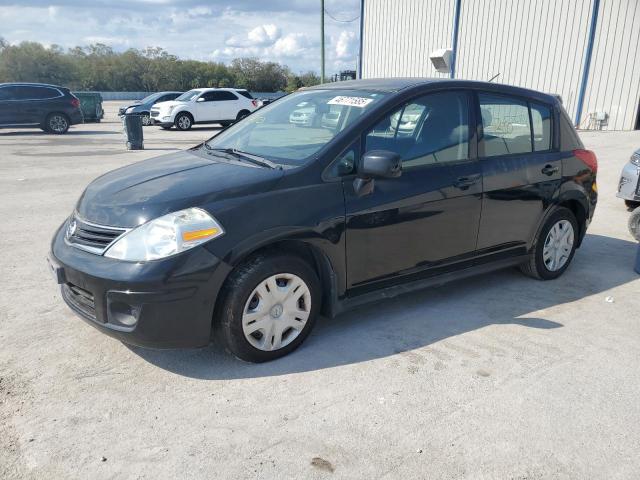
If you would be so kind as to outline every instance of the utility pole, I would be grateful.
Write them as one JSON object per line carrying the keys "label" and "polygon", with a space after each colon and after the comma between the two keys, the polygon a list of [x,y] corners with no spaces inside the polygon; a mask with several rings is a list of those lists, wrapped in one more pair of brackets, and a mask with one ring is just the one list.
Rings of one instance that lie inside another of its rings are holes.
{"label": "utility pole", "polygon": [[321,0],[321,29],[320,27],[321,33],[321,74],[320,83],[325,83],[325,37],[324,30],[325,22],[324,18],[325,12],[325,1]]}

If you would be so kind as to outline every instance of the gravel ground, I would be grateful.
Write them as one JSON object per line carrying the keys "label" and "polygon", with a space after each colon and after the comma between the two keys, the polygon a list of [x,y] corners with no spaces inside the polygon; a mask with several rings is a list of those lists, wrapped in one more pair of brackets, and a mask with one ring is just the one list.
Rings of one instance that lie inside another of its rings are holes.
{"label": "gravel ground", "polygon": [[537,282],[512,269],[409,295],[354,311],[332,320],[322,319],[303,347],[290,356],[267,364],[249,365],[228,357],[217,344],[201,350],[154,351],[132,348],[103,335],[74,316],[63,303],[44,262],[53,232],[69,213],[85,185],[101,173],[142,159],[195,145],[218,131],[210,127],[184,132],[145,128],[146,151],[128,152],[114,113],[118,103],[108,102],[105,122],[74,127],[67,136],[50,136],[38,131],[0,130],[0,215],[4,222],[0,235],[0,388],[0,479],[316,478],[636,478],[640,469],[640,373],[637,367],[640,350],[640,276],[631,269],[637,247],[626,230],[628,213],[615,194],[620,169],[640,142],[640,132],[582,133],[582,138],[598,155],[600,201],[588,236],[565,275],[554,282]]}

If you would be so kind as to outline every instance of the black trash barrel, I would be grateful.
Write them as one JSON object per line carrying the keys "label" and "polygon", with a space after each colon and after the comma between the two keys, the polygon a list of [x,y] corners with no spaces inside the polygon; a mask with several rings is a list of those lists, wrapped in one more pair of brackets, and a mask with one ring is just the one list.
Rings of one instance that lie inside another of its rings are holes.
{"label": "black trash barrel", "polygon": [[124,131],[127,139],[126,144],[128,150],[144,150],[143,140],[142,115],[136,114],[123,115],[123,121]]}
{"label": "black trash barrel", "polygon": [[635,268],[634,268],[637,273],[640,274],[640,244],[638,244],[636,255]]}

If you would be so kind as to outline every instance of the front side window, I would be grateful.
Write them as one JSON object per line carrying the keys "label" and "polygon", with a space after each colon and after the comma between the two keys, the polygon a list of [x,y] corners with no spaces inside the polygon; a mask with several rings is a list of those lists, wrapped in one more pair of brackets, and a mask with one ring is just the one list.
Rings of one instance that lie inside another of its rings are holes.
{"label": "front side window", "polygon": [[508,96],[480,93],[479,98],[483,129],[484,156],[489,157],[504,155],[528,153],[532,152],[531,131],[528,106],[526,102]]}
{"label": "front side window", "polygon": [[412,101],[383,118],[365,137],[365,151],[376,150],[388,150],[400,154],[404,168],[469,160],[469,104],[468,95],[464,92],[441,92],[427,95]]}
{"label": "front side window", "polygon": [[295,166],[304,164],[317,152],[343,130],[354,123],[366,112],[382,101],[386,94],[381,92],[358,90],[338,89],[318,90],[314,89],[291,94],[257,111],[242,121],[228,128],[207,142],[208,147],[215,149],[235,149],[261,156],[278,163]]}

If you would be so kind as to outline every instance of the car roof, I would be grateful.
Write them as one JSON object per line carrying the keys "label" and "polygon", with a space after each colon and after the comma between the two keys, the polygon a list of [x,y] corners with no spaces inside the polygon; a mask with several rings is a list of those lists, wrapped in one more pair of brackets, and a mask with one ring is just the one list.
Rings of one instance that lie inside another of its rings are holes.
{"label": "car roof", "polygon": [[0,87],[5,86],[34,86],[47,87],[56,88],[61,89],[59,88],[69,89],[66,87],[62,87],[58,85],[42,83],[30,82],[7,82],[5,83],[0,83]]}
{"label": "car roof", "polygon": [[446,86],[461,88],[467,88],[484,89],[496,92],[508,93],[515,95],[540,98],[544,97],[548,102],[553,103],[558,100],[553,95],[538,91],[515,86],[492,82],[443,78],[413,77],[398,77],[396,78],[377,78],[353,80],[327,83],[305,88],[303,90],[349,89],[354,90],[371,90],[390,93],[396,93],[409,88],[431,85]]}

